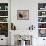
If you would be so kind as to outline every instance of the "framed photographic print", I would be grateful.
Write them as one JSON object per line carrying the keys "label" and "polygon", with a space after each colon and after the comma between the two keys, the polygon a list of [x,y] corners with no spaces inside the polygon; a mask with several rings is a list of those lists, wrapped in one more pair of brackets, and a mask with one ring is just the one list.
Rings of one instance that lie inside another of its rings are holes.
{"label": "framed photographic print", "polygon": [[5,35],[5,37],[8,37],[8,23],[0,23],[0,35]]}
{"label": "framed photographic print", "polygon": [[0,22],[8,22],[8,17],[0,17]]}
{"label": "framed photographic print", "polygon": [[39,37],[46,37],[46,29],[39,29]]}
{"label": "framed photographic print", "polygon": [[17,10],[17,20],[29,20],[29,10]]}

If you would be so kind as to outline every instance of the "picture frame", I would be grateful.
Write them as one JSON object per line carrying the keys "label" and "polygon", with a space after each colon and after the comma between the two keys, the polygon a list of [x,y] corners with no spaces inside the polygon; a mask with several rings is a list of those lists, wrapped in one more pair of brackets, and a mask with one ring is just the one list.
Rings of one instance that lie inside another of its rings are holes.
{"label": "picture frame", "polygon": [[29,10],[17,10],[17,20],[29,20]]}
{"label": "picture frame", "polygon": [[5,35],[5,37],[8,37],[8,23],[0,23],[0,35]]}
{"label": "picture frame", "polygon": [[39,36],[40,37],[46,37],[46,29],[39,29],[39,34],[38,32]]}

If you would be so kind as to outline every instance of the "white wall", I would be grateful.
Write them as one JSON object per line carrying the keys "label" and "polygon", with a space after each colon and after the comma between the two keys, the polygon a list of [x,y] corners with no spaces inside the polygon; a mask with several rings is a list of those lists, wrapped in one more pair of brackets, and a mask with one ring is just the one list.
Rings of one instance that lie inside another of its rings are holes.
{"label": "white wall", "polygon": [[[19,30],[21,30],[21,32],[23,32],[28,29],[30,25],[31,27],[32,23],[35,27],[36,31],[35,30],[36,34],[35,36],[37,36],[37,31],[38,33],[37,28],[37,8],[38,10],[37,4],[37,0],[32,1],[34,0],[11,0],[11,22],[13,22],[16,26],[17,30],[15,31],[19,33],[20,31]],[[29,12],[29,20],[17,20],[17,10],[23,10],[21,9],[26,9],[27,10],[28,8]],[[23,29],[24,31],[22,31]],[[15,32],[15,34],[16,34],[16,33]],[[36,42],[36,44],[37,44],[37,43]]]}
{"label": "white wall", "polygon": [[[41,43],[43,44],[43,40],[41,40],[42,38],[38,38],[38,30],[37,30],[37,27],[38,27],[38,18],[37,17],[38,17],[38,3],[45,3],[46,2],[46,0],[11,0],[11,22],[13,22],[16,25],[16,29],[18,29],[16,31],[18,30],[18,33],[20,29],[22,33],[22,30],[27,30],[29,26],[31,26],[33,24],[35,26],[35,29],[34,32],[36,32],[35,34],[33,33],[34,38],[33,38],[33,46],[40,46],[39,44],[41,44]],[[17,10],[22,10],[22,9],[26,9],[27,10],[28,9],[29,10],[29,20],[17,20]],[[38,43],[40,43],[38,44]],[[37,36],[37,37],[36,36]]]}
{"label": "white wall", "polygon": [[[28,0],[26,1],[26,0],[13,0],[11,1],[11,15],[13,16],[11,17],[12,22],[14,22],[15,25],[16,25],[16,28],[17,30],[27,30],[29,28],[29,26],[31,26],[32,24],[36,26],[36,24],[34,24],[36,22],[37,23],[37,16],[36,15],[37,15],[37,2]],[[29,20],[17,20],[17,10],[24,10],[25,9],[25,10],[29,10]],[[36,18],[36,19],[35,18]],[[35,21],[36,20],[36,21]]]}
{"label": "white wall", "polygon": [[[32,24],[37,28],[38,27],[37,22],[38,24],[38,17],[37,19],[38,11],[38,3],[43,2],[44,2],[45,4],[46,0],[11,0],[11,22],[12,22],[16,25],[16,29],[19,30],[26,30],[30,28],[28,27],[32,25]],[[17,10],[25,10],[23,9],[28,10],[29,10],[29,20],[17,20]]]}

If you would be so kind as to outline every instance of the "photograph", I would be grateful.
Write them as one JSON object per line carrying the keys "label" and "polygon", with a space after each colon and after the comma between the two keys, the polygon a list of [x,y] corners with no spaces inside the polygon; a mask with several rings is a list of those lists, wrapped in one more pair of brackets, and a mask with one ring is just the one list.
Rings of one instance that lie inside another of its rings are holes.
{"label": "photograph", "polygon": [[0,3],[0,10],[8,10],[8,3]]}
{"label": "photograph", "polygon": [[8,17],[0,17],[0,22],[8,22]]}
{"label": "photograph", "polygon": [[46,37],[46,29],[40,29],[37,31],[39,31],[38,35],[39,33],[39,37]]}
{"label": "photograph", "polygon": [[38,23],[38,28],[46,28],[46,23]]}
{"label": "photograph", "polygon": [[46,16],[46,11],[38,11],[38,16]]}
{"label": "photograph", "polygon": [[17,10],[17,20],[29,20],[29,10]]}
{"label": "photograph", "polygon": [[0,35],[5,35],[5,37],[8,37],[8,23],[0,23]]}
{"label": "photograph", "polygon": [[46,8],[46,3],[38,3],[38,10],[45,10]]}
{"label": "photograph", "polygon": [[38,17],[38,22],[46,22],[46,17]]}
{"label": "photograph", "polygon": [[0,16],[8,16],[8,11],[0,11]]}

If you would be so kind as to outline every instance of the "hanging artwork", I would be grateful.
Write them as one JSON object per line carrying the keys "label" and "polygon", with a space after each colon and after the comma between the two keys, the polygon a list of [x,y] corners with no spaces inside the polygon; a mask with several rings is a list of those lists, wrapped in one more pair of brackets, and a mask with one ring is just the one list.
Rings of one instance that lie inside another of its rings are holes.
{"label": "hanging artwork", "polygon": [[29,20],[29,10],[17,10],[17,20]]}
{"label": "hanging artwork", "polygon": [[39,29],[39,37],[46,37],[46,29]]}

